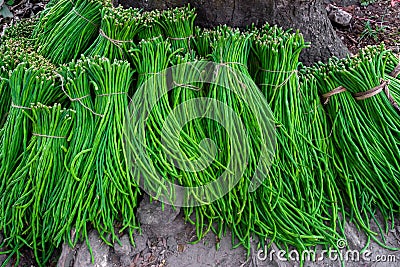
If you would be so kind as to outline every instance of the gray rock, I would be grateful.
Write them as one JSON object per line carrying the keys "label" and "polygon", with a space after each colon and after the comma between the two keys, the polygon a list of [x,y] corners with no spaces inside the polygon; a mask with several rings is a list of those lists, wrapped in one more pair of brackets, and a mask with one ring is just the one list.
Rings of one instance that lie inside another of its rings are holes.
{"label": "gray rock", "polygon": [[134,246],[131,244],[130,239],[128,235],[124,235],[120,238],[120,242],[121,244],[116,243],[114,246],[114,250],[115,254],[119,259],[119,262],[122,267],[128,267],[132,265],[133,258],[138,254],[145,250],[147,248],[147,244],[148,238],[146,234],[139,235],[139,234],[134,236],[134,240],[135,244]]}
{"label": "gray rock", "polygon": [[175,208],[167,204],[164,204],[164,210],[162,207],[162,203],[155,201],[150,202],[149,197],[146,196],[141,202],[139,207],[137,213],[139,220],[142,225],[151,225],[149,226],[165,225],[171,223],[176,218],[180,211],[179,207]]}
{"label": "gray rock", "polygon": [[250,266],[251,260],[246,263],[246,252],[242,246],[236,249],[232,249],[232,240],[229,230],[226,236],[218,241],[220,246],[218,250],[215,248],[217,240],[214,234],[210,232],[205,236],[203,240],[195,244],[178,244],[178,250],[166,258],[166,266],[232,266]]}
{"label": "gray rock", "polygon": [[122,256],[131,254],[132,246],[128,235],[123,235],[120,239],[120,244],[116,243],[114,246],[115,253],[119,256]]}
{"label": "gray rock", "polygon": [[353,15],[339,8],[336,9],[332,9],[328,15],[329,18],[332,22],[345,27],[349,26]]}
{"label": "gray rock", "polygon": [[132,254],[137,254],[143,251],[147,248],[147,242],[148,238],[146,234],[141,234],[143,235],[138,235],[134,237],[135,246],[132,249]]}
{"label": "gray rock", "polygon": [[75,256],[76,252],[74,248],[73,250],[68,244],[64,243],[62,246],[62,251],[57,263],[57,267],[68,267],[73,266]]}
{"label": "gray rock", "polygon": [[167,241],[167,245],[168,249],[175,252],[177,249],[177,240],[173,237],[168,237]]}
{"label": "gray rock", "polygon": [[354,224],[350,224],[347,222],[346,221],[345,228],[345,232],[347,240],[348,245],[351,250],[359,250],[359,251],[364,248],[366,242],[366,238],[364,234],[358,230]]}
{"label": "gray rock", "polygon": [[74,267],[93,267],[91,266],[100,267],[109,267],[113,266],[110,257],[109,258],[110,247],[103,242],[96,231],[91,231],[89,234],[89,241],[93,254],[94,260],[93,264],[91,260],[91,255],[88,247],[84,243],[79,249],[75,260]]}
{"label": "gray rock", "polygon": [[120,238],[120,242],[121,244],[116,243],[114,246],[114,250],[116,255],[119,257],[121,265],[124,266],[130,266],[130,264],[132,260],[132,246],[128,235],[124,235]]}

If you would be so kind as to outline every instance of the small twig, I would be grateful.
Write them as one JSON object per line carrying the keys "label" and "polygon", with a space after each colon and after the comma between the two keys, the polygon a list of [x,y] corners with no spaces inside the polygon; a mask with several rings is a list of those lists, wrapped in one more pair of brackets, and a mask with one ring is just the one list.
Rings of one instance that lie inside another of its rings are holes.
{"label": "small twig", "polygon": [[389,21],[378,21],[362,17],[355,16],[354,18],[359,20],[373,22],[371,23],[381,24],[381,25],[385,23],[389,23]]}

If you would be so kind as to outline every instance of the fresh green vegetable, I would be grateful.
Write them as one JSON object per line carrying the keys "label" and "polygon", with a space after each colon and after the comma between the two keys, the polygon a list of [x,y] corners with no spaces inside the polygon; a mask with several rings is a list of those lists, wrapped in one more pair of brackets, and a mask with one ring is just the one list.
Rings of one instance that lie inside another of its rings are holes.
{"label": "fresh green vegetable", "polygon": [[[65,15],[58,12],[54,12],[49,11],[48,19],[50,26],[43,26],[51,29],[47,33],[45,28],[44,33],[37,36],[38,51],[44,56],[49,59],[55,64],[61,64],[69,62],[70,60],[78,58],[90,45],[95,40],[98,35],[101,21],[101,12],[103,5],[107,6],[111,3],[107,0],[77,0],[73,8]],[[52,9],[56,9],[57,7],[53,5]]]}
{"label": "fresh green vegetable", "polygon": [[55,67],[49,63],[43,58],[38,57],[33,59],[41,59],[41,60],[28,63],[24,62],[19,64],[10,76],[9,83],[11,94],[11,107],[6,121],[3,127],[0,143],[0,176],[2,179],[0,189],[0,195],[5,192],[3,191],[8,183],[8,179],[15,170],[20,158],[21,153],[25,152],[30,136],[31,124],[24,113],[30,114],[30,107],[31,103],[40,103],[51,104],[58,100],[62,100],[63,96],[56,77],[53,73]]}
{"label": "fresh green vegetable", "polygon": [[[78,230],[83,228],[86,235],[86,223],[90,222],[106,243],[111,245],[118,239],[113,224],[118,221],[123,225],[120,231],[128,228],[133,243],[132,232],[138,228],[134,212],[137,202],[138,189],[134,179],[130,174],[124,146],[124,123],[128,102],[127,94],[132,80],[132,73],[129,63],[125,61],[112,61],[103,57],[97,57],[93,59],[89,58],[85,59],[85,65],[95,90],[94,116],[95,114],[93,145],[83,171],[80,175],[80,183],[72,203],[79,205],[77,226]],[[111,233],[111,243],[107,237]]]}
{"label": "fresh green vegetable", "polygon": [[142,18],[139,9],[123,9],[122,6],[116,8],[110,7],[104,7],[102,10],[102,17],[100,30],[100,34],[90,47],[86,50],[85,55],[90,56],[98,55],[107,57],[111,60],[118,59],[124,59],[128,49],[132,44],[137,33],[140,30],[142,22]]}
{"label": "fresh green vegetable", "polygon": [[171,43],[171,46],[174,51],[182,48],[184,53],[192,53],[193,49],[191,46],[192,39],[194,38],[194,21],[196,17],[195,9],[191,9],[190,5],[179,8],[169,9],[161,13],[161,18],[160,22],[165,32],[167,37]]}
{"label": "fresh green vegetable", "polygon": [[21,255],[20,248],[27,244],[32,247],[37,263],[47,262],[52,255],[55,249],[53,241],[54,232],[50,230],[55,218],[48,213],[57,196],[55,191],[58,185],[63,183],[62,177],[65,171],[63,161],[68,146],[66,139],[72,123],[73,112],[61,109],[61,104],[56,104],[52,108],[39,104],[30,108],[33,114],[24,117],[33,120],[32,136],[25,150],[20,163],[6,185],[2,200],[2,229],[7,236],[4,244],[10,249],[17,255],[17,265]]}
{"label": "fresh green vegetable", "polygon": [[376,233],[371,229],[370,219],[376,219],[376,211],[379,210],[385,220],[385,232],[389,229],[388,220],[393,221],[394,213],[398,210],[399,198],[398,185],[399,177],[398,129],[397,125],[398,115],[383,91],[378,94],[362,99],[357,93],[366,92],[381,85],[384,74],[385,68],[383,59],[386,52],[375,50],[370,56],[362,50],[358,56],[343,60],[331,59],[328,64],[320,64],[314,67],[310,72],[316,79],[332,124],[331,137],[336,148],[334,155],[335,166],[339,166],[340,188],[346,193],[343,198],[351,209],[349,220],[355,220],[364,230],[369,237],[375,238]]}
{"label": "fresh green vegetable", "polygon": [[137,36],[139,41],[144,40],[149,40],[153,38],[162,37],[164,34],[163,30],[160,23],[161,17],[162,12],[157,10],[151,10],[153,11],[144,12],[143,15],[143,19],[140,31],[139,31]]}
{"label": "fresh green vegetable", "polygon": [[[66,95],[71,103],[71,107],[76,113],[71,132],[68,139],[70,145],[66,155],[64,164],[67,171],[62,178],[62,183],[58,184],[54,204],[49,209],[46,215],[50,215],[55,218],[51,228],[54,235],[54,243],[58,245],[62,242],[68,242],[72,248],[78,241],[83,240],[87,237],[86,222],[84,218],[85,210],[82,210],[85,193],[84,188],[80,188],[82,175],[88,170],[87,165],[92,147],[94,146],[94,137],[96,132],[95,121],[94,103],[90,83],[89,75],[87,70],[85,61],[79,60],[70,63],[62,68],[63,86]],[[90,175],[94,176],[94,168]],[[81,195],[77,196],[78,188]],[[81,222],[76,218],[82,218]]]}

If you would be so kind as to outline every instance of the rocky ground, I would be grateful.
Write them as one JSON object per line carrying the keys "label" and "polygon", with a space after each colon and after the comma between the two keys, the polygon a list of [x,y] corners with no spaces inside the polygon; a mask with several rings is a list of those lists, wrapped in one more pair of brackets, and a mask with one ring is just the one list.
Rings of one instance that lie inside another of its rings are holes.
{"label": "rocky ground", "polygon": [[[121,244],[116,244],[113,249],[100,241],[96,232],[92,231],[89,237],[95,264],[91,263],[91,256],[87,244],[81,244],[72,249],[65,245],[56,252],[49,266],[71,267],[86,266],[100,266],[104,267],[119,266],[133,267],[190,266],[283,266],[299,266],[299,261],[287,262],[284,257],[277,258],[279,249],[275,247],[271,248],[266,255],[259,252],[255,240],[249,254],[242,248],[232,249],[230,232],[219,241],[212,232],[199,242],[192,244],[196,239],[194,226],[185,223],[181,212],[166,206],[164,212],[158,202],[151,202],[145,197],[138,210],[138,216],[142,225],[142,231],[135,236],[135,246],[131,245],[126,234],[120,237]],[[327,10],[339,36],[349,49],[351,53],[356,53],[361,48],[367,45],[385,42],[388,47],[399,53],[400,45],[400,5],[388,0],[369,1],[369,5],[361,6],[358,1],[333,1],[327,0]],[[357,258],[346,261],[346,266],[398,266],[400,261],[400,252],[385,249],[373,242],[367,247],[370,255],[357,261]],[[6,18],[0,15],[0,35],[6,27],[20,19],[33,16],[44,8],[46,1],[32,0],[13,1],[5,1],[10,12]],[[348,224],[346,228],[349,244],[348,248],[344,248],[341,253],[346,254],[350,250],[360,252],[367,242],[366,237],[352,225]],[[389,232],[386,238],[389,246],[400,247],[400,224],[397,220],[395,229]],[[326,254],[323,261],[307,262],[306,266],[340,266],[340,262],[336,260],[330,260]],[[24,250],[20,266],[35,266],[31,250]],[[321,250],[317,250],[317,259],[324,256]],[[0,254],[0,264],[7,257]],[[276,251],[275,255],[270,259],[272,248]],[[5,3],[0,0],[0,6]]]}
{"label": "rocky ground", "polygon": [[[360,1],[342,0],[337,0],[327,5],[327,9],[330,14],[331,19],[338,35],[348,48],[351,53],[355,54],[361,48],[366,46],[384,42],[387,48],[391,49],[397,53],[400,53],[400,1],[380,0],[364,0],[363,2],[371,4],[359,5]],[[340,12],[343,16],[338,16],[339,23],[335,22],[335,14]],[[343,17],[345,18],[343,22]]]}

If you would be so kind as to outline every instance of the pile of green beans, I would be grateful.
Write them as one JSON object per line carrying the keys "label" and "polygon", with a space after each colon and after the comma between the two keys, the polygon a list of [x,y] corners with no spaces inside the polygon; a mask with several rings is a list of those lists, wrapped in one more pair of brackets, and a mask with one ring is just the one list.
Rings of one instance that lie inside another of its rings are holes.
{"label": "pile of green beans", "polygon": [[[174,9],[147,11],[112,6],[110,0],[51,0],[39,18],[22,21],[6,30],[0,41],[0,222],[0,230],[5,237],[0,246],[9,254],[6,263],[16,256],[18,265],[23,245],[32,248],[38,265],[44,265],[63,242],[73,247],[88,239],[88,231],[95,229],[106,244],[113,246],[122,232],[128,232],[132,244],[134,231],[139,229],[135,213],[141,188],[158,201],[183,204],[184,219],[195,226],[198,242],[211,230],[219,239],[231,228],[233,247],[244,246],[250,254],[252,237],[269,248],[274,243],[287,251],[293,247],[300,251],[316,246],[338,248],[337,240],[345,238],[344,226],[348,222],[354,222],[368,237],[367,246],[372,238],[385,248],[385,234],[392,228],[400,209],[400,107],[400,77],[398,73],[400,59],[382,45],[365,47],[357,55],[304,67],[298,62],[301,51],[308,46],[300,32],[266,24],[260,28],[251,25],[246,32],[225,26],[209,29],[194,26],[195,10],[189,6]],[[182,193],[170,188],[160,179],[191,189]],[[129,95],[133,95],[132,104],[136,114],[129,114]],[[384,225],[377,222],[377,212],[384,217]],[[203,191],[203,186],[211,184],[210,191]],[[131,118],[141,122],[130,126]],[[197,106],[184,106],[193,101]]]}
{"label": "pile of green beans", "polygon": [[[222,198],[207,206],[197,208],[195,213],[214,221],[218,227],[211,227],[220,239],[229,226],[232,230],[232,242],[238,242],[235,246],[242,244],[246,249],[250,249],[251,228],[254,227],[257,216],[253,216],[251,203],[253,198],[249,192],[251,180],[257,166],[260,154],[260,147],[269,145],[260,140],[260,134],[256,120],[248,103],[242,101],[253,98],[255,102],[257,97],[262,95],[251,79],[242,80],[248,77],[247,66],[247,59],[250,49],[250,35],[245,35],[238,30],[223,26],[214,30],[211,45],[212,50],[210,57],[212,61],[218,64],[213,81],[207,91],[206,96],[214,100],[220,101],[228,106],[239,118],[242,125],[247,131],[251,131],[251,138],[246,145],[246,140],[237,140],[237,131],[229,133],[227,129],[216,121],[208,120],[206,126],[207,132],[218,147],[219,152],[216,156],[216,161],[226,165],[226,169],[222,168],[213,168],[214,179],[220,176],[225,172],[232,172],[232,174],[243,172],[243,176],[235,187]],[[215,115],[225,121],[230,119],[219,109]],[[237,88],[244,88],[247,94],[245,98],[240,92],[231,91]],[[230,148],[230,140],[236,140],[237,144],[235,148]],[[234,175],[227,174],[227,178],[233,183]],[[248,162],[244,162],[240,154],[248,156]],[[230,155],[235,149],[240,149],[236,156]],[[236,77],[237,73],[241,73],[241,77]]]}
{"label": "pile of green beans", "polygon": [[55,247],[53,241],[54,233],[51,229],[55,219],[49,211],[54,202],[59,197],[56,190],[63,182],[62,178],[64,171],[64,157],[68,148],[67,139],[75,112],[62,109],[60,103],[50,107],[40,104],[31,107],[31,115],[26,117],[32,120],[32,136],[22,156],[22,160],[6,186],[6,194],[2,195],[2,207],[6,213],[4,219],[6,223],[2,228],[7,237],[3,244],[12,251],[9,256],[7,262],[14,253],[17,257],[17,266],[21,255],[20,248],[25,245],[31,246],[37,262],[47,262],[53,254]]}
{"label": "pile of green beans", "polygon": [[[239,111],[244,124],[247,128],[251,129],[250,161],[244,175],[245,179],[231,192],[241,200],[243,212],[240,218],[231,222],[234,234],[245,247],[250,248],[250,236],[255,233],[262,244],[269,239],[269,245],[273,242],[285,246],[292,245],[301,250],[317,244],[335,245],[339,236],[331,225],[327,225],[323,217],[318,213],[321,206],[322,188],[314,179],[309,170],[304,170],[303,174],[308,176],[294,176],[298,174],[293,170],[301,171],[302,164],[311,163],[310,159],[305,158],[303,162],[295,162],[300,153],[295,151],[296,145],[305,145],[307,141],[301,140],[293,147],[281,146],[284,137],[287,142],[291,142],[289,132],[285,124],[289,118],[276,117],[275,113],[281,110],[290,109],[296,115],[293,106],[285,103],[284,98],[289,102],[301,97],[292,95],[293,99],[289,99],[291,94],[296,94],[298,89],[296,76],[291,77],[289,72],[280,74],[290,78],[287,87],[275,88],[275,98],[269,97],[274,94],[271,87],[266,95],[275,117],[277,145],[274,160],[270,169],[266,166],[262,166],[262,172],[265,180],[254,193],[246,193],[249,186],[249,181],[259,164],[256,160],[263,149],[268,150],[271,146],[267,140],[260,140],[256,130],[258,126],[252,115],[253,110],[248,110],[242,101],[217,87],[210,91],[209,96],[219,99]],[[212,43],[213,50],[212,57],[214,62],[227,62],[231,68],[245,74],[251,80],[247,67],[250,50],[251,39],[258,37],[231,30],[222,30],[222,35]],[[281,45],[282,49],[286,49],[288,60],[282,63],[286,71],[291,72],[296,69],[298,55],[296,51],[305,46],[300,38],[298,49],[290,50],[291,46]],[[247,83],[246,87],[247,97],[252,94],[256,95],[252,99],[256,106],[262,106],[260,100],[263,96],[258,95],[258,89],[254,83]],[[274,60],[259,51],[260,61]],[[270,72],[279,75],[280,67],[276,64]],[[232,77],[218,77],[223,82],[232,81]],[[282,106],[278,109],[279,104],[273,105],[273,101],[280,102]],[[227,86],[240,86],[240,84],[227,84]],[[267,112],[268,107],[264,107],[262,112]],[[302,113],[297,111],[298,119]],[[306,192],[302,193],[303,188],[307,188]],[[232,214],[240,213],[233,210]],[[269,84],[275,80],[268,80]],[[287,134],[280,134],[285,130]],[[224,220],[229,222],[229,217]],[[217,128],[213,132],[219,132]],[[292,38],[299,38],[294,35]],[[265,62],[263,67],[267,67]],[[223,135],[220,140],[224,140]]]}
{"label": "pile of green beans", "polygon": [[[95,118],[94,127],[93,145],[82,172],[79,176],[80,184],[72,201],[81,205],[78,210],[76,223],[79,229],[83,229],[83,234],[87,234],[85,223],[90,222],[99,233],[104,242],[111,245],[118,239],[114,227],[115,221],[122,224],[120,231],[129,230],[131,240],[133,244],[133,231],[138,228],[134,210],[137,204],[138,187],[129,172],[123,139],[124,121],[128,104],[128,98],[127,94],[132,80],[132,71],[127,61],[111,61],[103,56],[93,58],[84,58],[85,65],[95,92],[94,112]],[[111,233],[111,240],[107,237]]]}
{"label": "pile of green beans", "polygon": [[[0,127],[2,127],[4,123],[7,116],[7,114],[11,104],[10,90],[8,86],[9,71],[5,61],[1,60],[3,61],[0,61]],[[5,50],[4,46],[0,46],[0,58],[5,58],[7,54]],[[0,135],[1,137],[1,133],[0,131]]]}
{"label": "pile of green beans", "polygon": [[30,118],[31,114],[31,104],[40,102],[50,104],[58,100],[63,100],[62,94],[58,82],[53,72],[56,68],[40,56],[32,56],[28,62],[20,63],[12,72],[9,79],[9,87],[11,94],[11,99],[12,103],[6,120],[1,130],[0,151],[0,171],[1,175],[0,194],[1,203],[0,212],[0,228],[7,237],[16,238],[25,231],[24,216],[24,209],[15,207],[14,202],[29,192],[24,192],[24,188],[16,185],[18,181],[24,184],[29,170],[29,168],[20,162],[26,162],[29,140],[31,139],[32,125]]}
{"label": "pile of green beans", "polygon": [[[279,27],[266,24],[261,28],[254,31],[253,44],[253,52],[258,62],[255,78],[273,112],[277,127],[277,157],[271,170],[271,175],[280,179],[276,189],[280,196],[291,201],[299,211],[314,219],[310,222],[298,222],[299,228],[296,232],[300,233],[306,231],[308,235],[323,236],[314,240],[297,238],[292,241],[293,245],[301,249],[311,244],[325,243],[333,246],[338,238],[336,224],[339,209],[337,200],[340,195],[336,186],[334,174],[331,170],[328,154],[328,143],[323,140],[327,130],[323,128],[326,123],[320,109],[313,100],[318,92],[315,87],[308,83],[301,91],[297,71],[300,52],[307,46],[302,35],[298,32],[286,31]],[[325,228],[324,233],[319,229],[318,224]],[[304,122],[311,120],[315,123],[310,125]],[[317,230],[307,231],[308,228]],[[292,234],[296,228],[291,230]]]}
{"label": "pile of green beans", "polygon": [[[0,127],[2,127],[4,123],[7,116],[10,105],[11,104],[10,93],[8,85],[8,75],[0,72],[0,106],[1,104],[0,113]],[[0,135],[1,137],[1,133],[0,131]]]}
{"label": "pile of green beans", "polygon": [[145,12],[141,15],[143,15],[143,20],[141,26],[141,28],[137,35],[137,38],[139,41],[144,40],[149,40],[157,37],[161,37],[164,36],[164,33],[160,23],[161,16],[162,12],[158,10],[153,10],[151,11]]}
{"label": "pile of green beans", "polygon": [[4,41],[0,46],[0,75],[1,79],[0,94],[0,114],[1,118],[0,123],[0,127],[4,127],[3,126],[8,115],[11,104],[11,90],[8,81],[10,74],[16,67],[19,63],[28,61],[33,62],[39,62],[44,59],[44,64],[46,64],[44,58],[40,56],[32,51],[33,49],[28,39],[22,37],[16,39],[12,38],[6,39]]}
{"label": "pile of green beans", "polygon": [[117,59],[121,60],[125,58],[128,50],[132,44],[137,33],[140,30],[142,22],[142,17],[139,9],[123,9],[122,6],[116,8],[112,7],[104,7],[102,10],[102,15],[100,33],[97,38],[84,54],[87,56],[96,56],[94,55],[104,56],[112,60]]}
{"label": "pile of green beans", "polygon": [[[94,137],[96,133],[93,92],[91,90],[89,74],[86,68],[86,64],[84,60],[74,61],[63,67],[61,71],[63,79],[64,90],[71,103],[71,107],[76,113],[71,133],[68,139],[70,145],[66,155],[64,164],[67,171],[62,178],[64,184],[60,184],[58,189],[59,195],[54,201],[54,205],[50,207],[49,212],[55,219],[51,227],[54,234],[53,240],[56,245],[66,241],[73,248],[79,240],[83,240],[87,237],[86,222],[85,217],[86,213],[82,208],[84,204],[86,192],[84,186],[88,186],[81,181],[82,176],[88,169],[87,165],[93,145]],[[94,167],[90,175],[94,176]],[[79,192],[81,195],[76,196],[75,192]],[[76,220],[77,215],[82,220]]]}
{"label": "pile of green beans", "polygon": [[0,177],[2,177],[0,188],[0,196],[7,197],[4,190],[9,178],[14,172],[17,165],[20,159],[20,156],[26,149],[30,135],[31,124],[28,119],[24,114],[30,114],[30,107],[31,103],[38,103],[51,104],[58,100],[62,100],[63,95],[60,89],[59,82],[54,74],[55,67],[43,58],[37,57],[32,59],[36,61],[20,63],[13,71],[9,79],[9,85],[11,93],[11,100],[12,102],[7,119],[2,129],[2,134],[0,142]]}
{"label": "pile of green beans", "polygon": [[194,36],[194,21],[196,17],[195,9],[191,9],[190,5],[182,7],[173,9],[169,9],[161,13],[161,18],[160,22],[166,34],[166,36],[169,40],[171,44],[173,50],[183,49],[183,53],[192,53],[191,43]]}
{"label": "pile of green beans", "polygon": [[32,34],[33,39],[39,38],[43,38],[53,30],[57,23],[73,9],[76,1],[70,0],[50,0],[46,7],[40,14],[38,23],[36,24]]}
{"label": "pile of green beans", "polygon": [[304,154],[308,154],[311,159],[308,167],[315,176],[314,181],[321,181],[318,185],[320,190],[319,195],[321,204],[319,213],[321,218],[335,230],[339,231],[343,238],[345,238],[344,226],[346,216],[338,217],[339,213],[344,214],[346,211],[344,207],[341,190],[344,186],[336,178],[340,170],[331,157],[336,153],[332,138],[330,138],[332,126],[320,100],[318,88],[316,80],[312,75],[305,75],[299,74],[300,82],[301,108],[304,114],[301,116],[303,129],[299,134],[304,139],[299,142],[306,142],[306,146]]}
{"label": "pile of green beans", "polygon": [[6,29],[0,41],[0,43],[1,43],[7,40],[22,40],[31,44],[29,45],[33,45],[33,39],[31,39],[35,26],[38,22],[38,18],[34,17],[31,18],[23,19],[17,22]]}
{"label": "pile of green beans", "polygon": [[192,40],[192,44],[196,51],[198,55],[199,55],[204,58],[207,58],[211,52],[210,42],[212,37],[212,30],[206,29],[204,29],[200,27],[195,27],[194,32],[195,36]]}
{"label": "pile of green beans", "polygon": [[[57,4],[50,9],[57,9],[53,13],[52,10],[48,11],[48,20],[50,25],[45,25],[50,29],[44,33],[37,36],[37,46],[40,53],[57,65],[67,63],[72,59],[76,59],[88,48],[98,35],[101,21],[101,11],[103,7],[111,5],[110,1],[106,0],[77,0],[74,7],[66,14],[61,17],[58,11]],[[38,23],[39,27],[44,27],[39,24]],[[50,22],[56,22],[55,24]]]}
{"label": "pile of green beans", "polygon": [[377,210],[381,213],[384,219],[385,230],[377,223],[381,237],[385,241],[383,233],[389,230],[388,221],[392,222],[392,228],[394,215],[399,209],[399,178],[398,123],[398,115],[383,91],[376,95],[363,100],[356,100],[356,93],[368,91],[380,85],[385,74],[385,50],[376,49],[374,53],[369,53],[365,50],[360,51],[359,55],[342,60],[333,58],[326,64],[320,63],[308,70],[308,74],[314,75],[321,95],[325,94],[339,88],[345,88],[342,92],[323,99],[332,125],[331,138],[335,146],[334,163],[339,169],[337,183],[345,194],[343,198],[350,210],[347,216],[350,221],[354,221],[364,230],[368,237],[380,242],[376,237],[376,233],[371,229],[370,220],[376,220]]}
{"label": "pile of green beans", "polygon": [[[387,51],[387,58],[385,61],[385,75],[384,79],[389,82],[388,86],[390,93],[397,104],[399,105],[400,101],[400,60],[399,56],[397,56],[391,51]],[[377,49],[381,50],[386,48],[383,46],[378,47],[380,48],[374,48],[374,46],[368,48],[372,51],[371,52]]]}
{"label": "pile of green beans", "polygon": [[[165,70],[169,65],[171,60],[176,52],[172,52],[170,43],[160,36],[147,40],[143,39],[136,48],[131,49],[130,54],[131,59],[139,76],[136,87],[139,92],[135,92],[134,99],[139,100],[142,106],[136,108],[143,108],[143,112],[140,111],[132,116],[144,117],[141,122],[147,121],[146,127],[136,128],[143,125],[132,125],[131,128],[139,137],[129,135],[129,138],[133,137],[132,142],[141,141],[146,143],[134,143],[134,145],[138,145],[145,148],[149,153],[150,159],[144,158],[143,160],[143,155],[137,154],[136,146],[131,150],[134,162],[133,175],[136,179],[137,184],[141,183],[145,190],[158,191],[155,187],[159,186],[158,178],[154,173],[161,173],[164,177],[168,172],[168,178],[174,181],[179,177],[178,172],[167,158],[160,140],[162,126],[167,116],[171,113],[171,109],[167,92],[168,87],[167,82],[167,77],[161,73],[157,76],[156,74]],[[146,173],[147,169],[153,166],[147,166],[147,161],[155,162],[159,163],[155,166],[161,170],[150,173]],[[155,104],[150,113],[144,109],[149,107],[151,103]],[[164,188],[160,188],[160,194],[168,195]],[[145,175],[146,180],[140,181],[141,175]]]}

